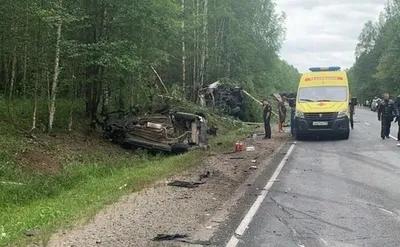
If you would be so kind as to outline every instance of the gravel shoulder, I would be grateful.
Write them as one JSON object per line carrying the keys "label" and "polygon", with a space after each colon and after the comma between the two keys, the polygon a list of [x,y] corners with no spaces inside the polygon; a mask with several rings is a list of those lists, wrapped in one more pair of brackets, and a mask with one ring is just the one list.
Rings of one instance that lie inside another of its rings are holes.
{"label": "gravel shoulder", "polygon": [[[77,226],[73,229],[60,231],[52,236],[47,246],[52,247],[64,247],[107,246],[153,247],[178,246],[182,243],[175,241],[151,241],[159,234],[187,234],[191,240],[205,229],[214,228],[209,224],[219,211],[226,209],[226,204],[247,179],[258,170],[268,168],[268,162],[289,138],[287,133],[274,133],[272,140],[262,140],[260,136],[255,139],[246,139],[246,146],[255,146],[255,151],[232,153],[215,154],[204,157],[204,162],[199,166],[176,176],[169,177],[167,181],[162,181],[143,191],[125,196],[118,202],[105,208],[88,222]],[[168,186],[167,182],[177,180],[193,182],[198,182],[203,174],[210,174],[200,181],[206,182],[192,189]]]}

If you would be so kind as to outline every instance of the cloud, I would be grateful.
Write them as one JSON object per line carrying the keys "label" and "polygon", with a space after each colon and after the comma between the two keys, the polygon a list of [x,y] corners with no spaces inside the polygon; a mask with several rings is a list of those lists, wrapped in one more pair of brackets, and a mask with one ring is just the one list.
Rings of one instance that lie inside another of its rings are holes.
{"label": "cloud", "polygon": [[277,7],[278,11],[283,11],[287,14],[286,25],[286,39],[280,53],[281,57],[292,64],[302,72],[306,72],[310,66],[324,66],[337,65],[343,68],[349,68],[354,62],[354,52],[358,37],[362,29],[365,22],[369,20],[376,20],[384,7],[384,1],[380,0],[336,0],[332,1],[320,0],[277,0]]}

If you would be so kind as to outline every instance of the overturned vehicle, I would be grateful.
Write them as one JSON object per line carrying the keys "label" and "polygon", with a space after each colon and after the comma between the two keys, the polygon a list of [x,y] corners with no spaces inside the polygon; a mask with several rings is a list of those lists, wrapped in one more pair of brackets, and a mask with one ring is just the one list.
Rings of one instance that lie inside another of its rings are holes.
{"label": "overturned vehicle", "polygon": [[238,118],[243,120],[245,113],[245,100],[242,88],[222,83],[219,81],[217,81],[204,88],[202,88],[199,92],[200,105],[203,107],[214,107],[220,110],[225,114]]}
{"label": "overturned vehicle", "polygon": [[159,152],[175,154],[180,154],[195,149],[207,147],[207,129],[205,117],[201,114],[194,114],[182,112],[170,112],[151,114],[140,117],[132,115],[114,113],[107,116],[104,122],[103,129],[103,133],[105,138],[121,145],[122,147],[131,149],[142,148],[152,152]]}

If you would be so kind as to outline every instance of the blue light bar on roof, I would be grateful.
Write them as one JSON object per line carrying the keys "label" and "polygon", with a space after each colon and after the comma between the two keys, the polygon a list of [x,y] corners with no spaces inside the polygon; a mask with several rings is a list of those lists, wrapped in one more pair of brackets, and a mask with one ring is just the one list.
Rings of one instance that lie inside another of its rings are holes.
{"label": "blue light bar on roof", "polygon": [[330,67],[312,67],[308,69],[312,72],[328,71],[337,71],[341,69],[339,66],[332,66]]}

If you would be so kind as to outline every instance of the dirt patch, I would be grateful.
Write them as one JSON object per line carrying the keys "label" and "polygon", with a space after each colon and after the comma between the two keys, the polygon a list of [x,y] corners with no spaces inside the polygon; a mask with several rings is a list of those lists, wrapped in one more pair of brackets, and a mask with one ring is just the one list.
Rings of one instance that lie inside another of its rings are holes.
{"label": "dirt patch", "polygon": [[[254,151],[235,153],[214,154],[206,157],[201,165],[182,174],[168,178],[168,181],[163,181],[146,190],[126,196],[117,203],[106,208],[96,216],[88,223],[70,230],[57,233],[51,239],[48,246],[52,247],[67,246],[124,246],[153,247],[176,246],[180,244],[173,241],[157,242],[151,240],[159,234],[180,234],[192,236],[208,222],[212,217],[245,181],[248,176],[261,166],[268,166],[266,160],[272,158],[272,154],[287,140],[288,134],[274,133],[273,140],[262,140],[261,136],[254,139],[246,139],[246,146],[254,146]],[[177,180],[197,182],[201,179],[205,183],[191,189],[169,186],[168,182]]]}
{"label": "dirt patch", "polygon": [[24,170],[44,172],[47,173],[56,173],[60,171],[62,167],[60,162],[53,156],[50,154],[44,153],[43,151],[31,150],[24,150],[18,154],[17,155],[17,165]]}

